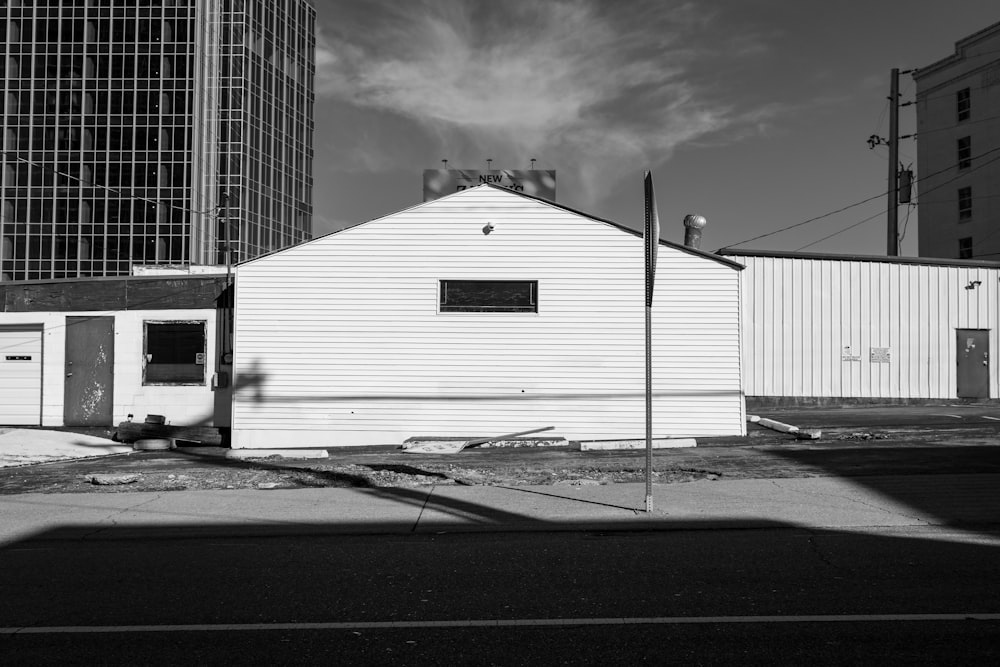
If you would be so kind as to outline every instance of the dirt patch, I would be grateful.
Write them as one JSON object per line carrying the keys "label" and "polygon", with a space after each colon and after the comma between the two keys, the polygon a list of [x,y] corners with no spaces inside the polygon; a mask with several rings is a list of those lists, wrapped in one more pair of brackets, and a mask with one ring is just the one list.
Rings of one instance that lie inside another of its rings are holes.
{"label": "dirt patch", "polygon": [[[276,456],[268,459],[239,460],[197,451],[140,452],[89,459],[0,469],[0,494],[39,493],[115,493],[242,489],[362,488],[427,487],[433,485],[484,485],[503,486],[544,485],[579,486],[645,481],[645,453],[637,451],[580,452],[567,447],[469,449],[454,455],[414,454],[392,449],[331,450],[329,459],[288,459]],[[756,433],[739,444],[708,444],[694,448],[659,450],[653,452],[653,480],[657,485],[705,480],[906,474],[986,472],[1000,469],[997,421],[957,429],[827,428],[821,441],[798,441],[782,433]],[[133,483],[112,485],[93,484],[84,477],[89,474],[124,475],[142,473]]]}
{"label": "dirt patch", "polygon": [[[409,488],[436,485],[479,485],[502,486],[540,485],[595,485],[645,481],[645,468],[633,461],[619,462],[611,461],[598,465],[540,467],[538,463],[523,465],[466,466],[444,463],[417,465],[394,463],[295,463],[265,460],[218,465],[204,464],[178,471],[185,466],[170,466],[168,462],[134,460],[103,470],[91,460],[84,470],[76,462],[9,469],[0,475],[0,493],[117,493],[195,490],[333,488]],[[706,469],[660,465],[654,470],[653,481],[657,483],[677,483],[736,476]],[[95,479],[105,479],[128,476],[129,484],[94,483]]]}

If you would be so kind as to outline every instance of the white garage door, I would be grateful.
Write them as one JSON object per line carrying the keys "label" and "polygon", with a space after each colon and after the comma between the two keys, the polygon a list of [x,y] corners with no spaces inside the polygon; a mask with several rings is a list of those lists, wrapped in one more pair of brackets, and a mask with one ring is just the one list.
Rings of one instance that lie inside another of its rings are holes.
{"label": "white garage door", "polygon": [[38,331],[7,331],[0,329],[0,425],[40,425],[42,385],[41,381],[42,333]]}

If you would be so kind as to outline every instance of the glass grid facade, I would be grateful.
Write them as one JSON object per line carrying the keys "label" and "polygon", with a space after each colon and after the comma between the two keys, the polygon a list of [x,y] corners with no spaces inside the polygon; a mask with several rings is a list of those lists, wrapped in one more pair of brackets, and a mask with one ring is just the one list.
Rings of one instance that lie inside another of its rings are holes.
{"label": "glass grid facade", "polygon": [[0,5],[0,30],[6,37],[0,56],[0,111],[3,121],[2,216],[0,220],[0,279],[13,280],[128,275],[133,264],[224,264],[226,237],[232,241],[233,261],[243,260],[306,240],[311,236],[312,158],[315,9],[305,0],[8,0]]}

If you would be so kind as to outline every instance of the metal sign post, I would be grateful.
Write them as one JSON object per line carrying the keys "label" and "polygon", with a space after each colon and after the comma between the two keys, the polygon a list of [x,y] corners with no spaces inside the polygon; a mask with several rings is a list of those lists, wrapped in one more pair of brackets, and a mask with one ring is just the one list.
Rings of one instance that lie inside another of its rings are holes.
{"label": "metal sign post", "polygon": [[644,177],[645,213],[644,236],[645,258],[645,356],[646,400],[646,461],[645,480],[646,492],[645,511],[650,514],[653,510],[652,489],[652,315],[653,292],[659,236],[659,223],[654,196],[651,172],[647,170]]}

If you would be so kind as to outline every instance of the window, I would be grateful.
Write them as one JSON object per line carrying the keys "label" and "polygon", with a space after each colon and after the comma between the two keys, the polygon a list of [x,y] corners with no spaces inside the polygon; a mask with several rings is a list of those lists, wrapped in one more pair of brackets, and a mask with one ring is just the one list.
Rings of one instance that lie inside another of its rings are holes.
{"label": "window", "polygon": [[958,190],[958,217],[959,221],[966,221],[972,218],[972,191],[971,187],[963,187]]}
{"label": "window", "polygon": [[143,384],[205,384],[206,332],[206,321],[175,322],[160,322],[146,321],[144,325],[144,373]]}
{"label": "window", "polygon": [[537,312],[537,281],[448,280],[440,280],[440,312]]}
{"label": "window", "polygon": [[967,136],[959,139],[957,143],[958,155],[958,169],[964,169],[971,167],[971,137]]}
{"label": "window", "polygon": [[959,122],[964,121],[969,119],[971,115],[971,99],[970,88],[964,88],[956,92],[957,118]]}
{"label": "window", "polygon": [[972,242],[972,236],[958,239],[959,249],[958,259],[970,259],[973,257],[972,250],[973,243]]}

